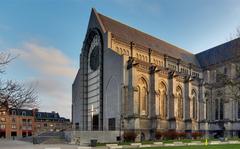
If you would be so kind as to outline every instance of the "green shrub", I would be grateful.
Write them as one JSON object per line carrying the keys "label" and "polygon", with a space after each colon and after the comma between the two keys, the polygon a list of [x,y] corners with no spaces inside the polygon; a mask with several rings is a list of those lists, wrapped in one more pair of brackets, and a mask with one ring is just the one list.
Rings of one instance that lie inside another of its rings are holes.
{"label": "green shrub", "polygon": [[131,131],[125,131],[123,137],[124,137],[124,141],[129,142],[134,142],[136,138],[136,136],[137,136],[135,132]]}
{"label": "green shrub", "polygon": [[187,135],[187,133],[185,132],[177,132],[177,137],[180,139],[185,139]]}
{"label": "green shrub", "polygon": [[158,130],[155,134],[155,139],[158,140],[162,139],[163,135],[163,132],[159,131]]}
{"label": "green shrub", "polygon": [[203,137],[204,134],[201,132],[192,132],[192,134],[191,134],[193,139],[198,139],[202,137]]}
{"label": "green shrub", "polygon": [[172,140],[177,138],[177,134],[176,131],[171,130],[169,131],[163,132],[163,138],[166,139],[172,139]]}

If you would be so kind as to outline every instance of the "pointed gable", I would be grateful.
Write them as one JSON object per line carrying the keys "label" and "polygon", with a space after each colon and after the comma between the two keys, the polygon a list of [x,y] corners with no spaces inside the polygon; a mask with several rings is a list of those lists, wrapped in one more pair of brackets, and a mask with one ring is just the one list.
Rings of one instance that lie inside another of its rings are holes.
{"label": "pointed gable", "polygon": [[93,8],[91,12],[90,18],[89,21],[87,30],[94,28],[98,28],[102,33],[105,33],[106,32],[105,27],[102,22],[98,14],[94,8]]}

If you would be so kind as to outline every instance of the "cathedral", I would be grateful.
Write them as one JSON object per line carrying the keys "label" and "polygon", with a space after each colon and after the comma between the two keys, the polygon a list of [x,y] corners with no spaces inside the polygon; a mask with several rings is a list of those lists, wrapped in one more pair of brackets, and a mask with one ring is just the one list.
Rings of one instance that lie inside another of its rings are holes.
{"label": "cathedral", "polygon": [[81,131],[132,131],[143,134],[146,138],[150,138],[154,132],[172,130],[182,132],[203,132],[210,136],[218,135],[221,136],[240,136],[240,100],[235,100],[226,94],[227,91],[226,86],[221,83],[222,80],[220,76],[224,75],[233,79],[237,78],[237,69],[240,65],[240,38],[236,39],[197,54],[193,54],[185,50],[126,25],[103,15],[92,9],[86,35],[80,55],[80,67],[72,86],[72,120],[75,129]]}

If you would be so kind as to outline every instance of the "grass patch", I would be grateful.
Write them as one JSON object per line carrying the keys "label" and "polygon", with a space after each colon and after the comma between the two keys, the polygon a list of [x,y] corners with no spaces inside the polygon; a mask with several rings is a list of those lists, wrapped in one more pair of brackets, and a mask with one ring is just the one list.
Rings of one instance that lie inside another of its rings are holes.
{"label": "grass patch", "polygon": [[[230,149],[228,148],[235,149],[239,149],[240,147],[240,145],[238,144],[229,144],[225,145],[216,145],[200,146],[190,146],[174,147],[161,147],[161,149]],[[148,148],[144,148],[147,149],[157,149],[160,147],[150,147]]]}

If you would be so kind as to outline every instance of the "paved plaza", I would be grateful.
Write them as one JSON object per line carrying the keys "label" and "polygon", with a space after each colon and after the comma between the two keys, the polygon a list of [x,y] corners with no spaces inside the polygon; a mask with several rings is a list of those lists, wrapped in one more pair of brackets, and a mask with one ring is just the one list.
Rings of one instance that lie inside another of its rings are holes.
{"label": "paved plaza", "polygon": [[56,144],[52,145],[54,144],[49,145],[45,144],[39,144],[35,145],[31,143],[27,142],[20,141],[14,140],[15,141],[11,140],[4,140],[6,139],[2,140],[0,138],[0,149],[76,149],[79,147],[75,145],[60,144]]}

